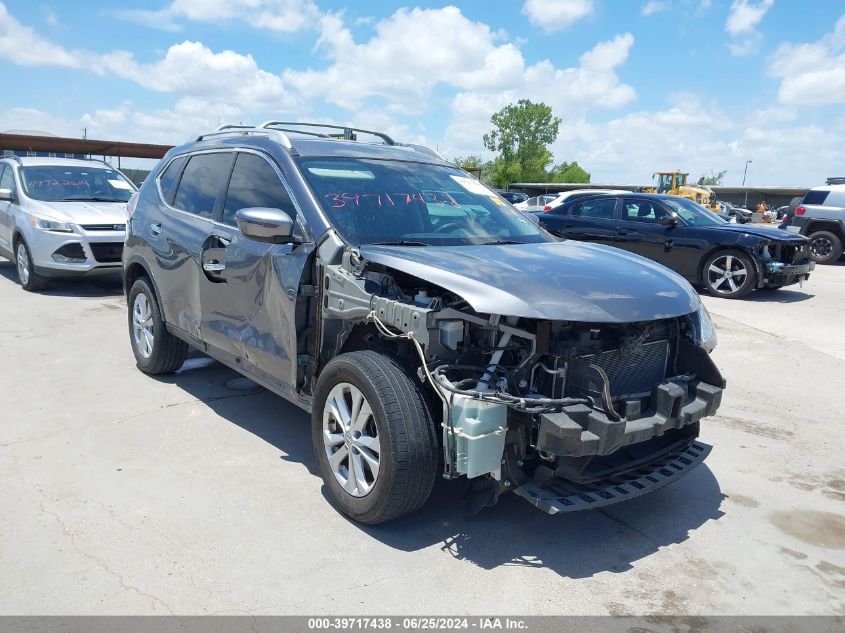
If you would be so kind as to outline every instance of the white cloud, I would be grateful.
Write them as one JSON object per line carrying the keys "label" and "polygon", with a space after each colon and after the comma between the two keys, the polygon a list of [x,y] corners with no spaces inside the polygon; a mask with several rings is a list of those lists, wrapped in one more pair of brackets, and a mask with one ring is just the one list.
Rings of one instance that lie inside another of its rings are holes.
{"label": "white cloud", "polygon": [[595,0],[526,0],[521,11],[526,15],[531,23],[547,31],[554,31],[566,28],[575,22],[595,13]]}
{"label": "white cloud", "polygon": [[725,30],[732,35],[739,35],[753,31],[764,16],[774,3],[774,0],[760,0],[756,5],[750,0],[734,0],[731,6],[730,11],[725,26]]}
{"label": "white cloud", "polygon": [[668,0],[649,0],[643,7],[641,12],[645,17],[655,13],[667,11],[671,8],[671,2]]}
{"label": "white cloud", "polygon": [[833,31],[814,43],[800,44],[785,43],[780,46],[770,62],[769,73],[781,79],[778,95],[779,102],[792,106],[805,108],[836,104],[845,104],[845,14],[836,23]]}
{"label": "white cloud", "polygon": [[239,104],[249,112],[273,105],[279,110],[289,110],[294,104],[293,98],[286,90],[280,77],[260,68],[251,55],[243,55],[227,49],[216,53],[200,42],[185,41],[170,47],[162,59],[151,63],[139,63],[131,53],[119,52],[102,55],[100,59],[100,71],[108,71],[120,77],[131,80],[148,89],[160,92],[170,92],[188,96]]}
{"label": "white cloud", "polygon": [[31,66],[59,66],[76,68],[83,65],[81,53],[67,50],[36,33],[33,29],[20,23],[15,17],[10,14],[4,4],[0,1],[0,58],[6,58],[18,65]]}
{"label": "white cloud", "polygon": [[745,56],[753,54],[758,51],[763,38],[756,28],[767,12],[774,5],[774,0],[760,0],[756,4],[749,0],[733,0],[725,26],[726,32],[734,38],[727,45],[732,55],[737,56]]}
{"label": "white cloud", "polygon": [[235,20],[241,20],[256,28],[262,28],[282,32],[294,32],[302,30],[314,24],[319,16],[319,11],[312,0],[173,0],[167,7],[158,10],[138,9],[120,10],[117,16],[148,26],[164,30],[175,31],[181,29],[181,20],[200,22],[221,22]]}
{"label": "white cloud", "polygon": [[346,109],[358,109],[366,98],[376,97],[382,99],[392,111],[406,113],[420,112],[426,110],[429,96],[436,85],[441,84],[469,89],[499,89],[519,81],[524,71],[524,62],[521,52],[511,43],[495,45],[497,35],[485,23],[469,21],[454,5],[439,9],[402,9],[374,25],[374,35],[366,42],[357,43],[339,15],[333,13],[322,18],[317,50],[325,53],[331,63],[323,69],[287,70],[283,78],[307,97],[323,99]]}
{"label": "white cloud", "polygon": [[621,82],[615,70],[626,61],[635,38],[627,32],[606,42],[600,42],[581,56],[579,65],[566,68],[557,68],[547,59],[527,68],[519,81],[501,90],[481,90],[460,92],[454,97],[451,104],[452,120],[445,133],[445,150],[448,156],[479,153],[481,135],[489,130],[491,114],[522,97],[543,102],[552,107],[554,114],[563,119],[562,131],[574,120],[583,120],[590,111],[613,109],[626,105],[635,99],[636,94],[632,86]]}

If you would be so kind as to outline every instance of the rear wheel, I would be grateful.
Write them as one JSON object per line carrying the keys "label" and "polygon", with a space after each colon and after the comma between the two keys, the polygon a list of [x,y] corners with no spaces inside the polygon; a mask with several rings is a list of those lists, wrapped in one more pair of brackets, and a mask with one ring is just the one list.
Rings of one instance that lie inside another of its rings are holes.
{"label": "rear wheel", "polygon": [[30,251],[24,240],[21,238],[16,242],[15,251],[15,261],[20,284],[22,288],[28,291],[35,291],[41,289],[47,282],[46,278],[36,273]]}
{"label": "rear wheel", "polygon": [[756,284],[756,275],[752,260],[745,254],[735,250],[716,251],[705,263],[703,270],[703,280],[706,288],[710,294],[724,298],[734,299],[746,296],[753,290]]}
{"label": "rear wheel", "polygon": [[354,520],[367,524],[376,524],[391,520],[418,509],[427,501],[436,479],[438,462],[438,443],[433,418],[420,389],[395,361],[386,355],[367,350],[348,353],[337,357],[327,364],[317,382],[312,415],[312,440],[319,471],[331,498],[339,509]]}
{"label": "rear wheel", "polygon": [[827,231],[817,231],[809,235],[810,242],[810,256],[813,261],[820,264],[826,264],[835,262],[840,258],[843,252],[843,248],[842,241],[839,236],[834,233]]}
{"label": "rear wheel", "polygon": [[128,316],[130,339],[137,366],[142,372],[152,375],[171,373],[183,365],[189,349],[185,342],[169,333],[162,319],[156,297],[148,281],[143,277],[134,282],[129,294],[129,312]]}

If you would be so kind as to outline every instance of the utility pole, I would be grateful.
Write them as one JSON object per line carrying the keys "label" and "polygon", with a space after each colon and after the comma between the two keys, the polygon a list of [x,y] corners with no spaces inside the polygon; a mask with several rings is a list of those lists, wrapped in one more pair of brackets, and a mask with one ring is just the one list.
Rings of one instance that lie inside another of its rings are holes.
{"label": "utility pole", "polygon": [[[743,177],[742,186],[745,187],[748,165],[752,163],[752,160],[746,160],[745,165],[744,173]],[[746,189],[745,196],[745,201],[744,205],[747,209],[748,194],[747,190]]]}

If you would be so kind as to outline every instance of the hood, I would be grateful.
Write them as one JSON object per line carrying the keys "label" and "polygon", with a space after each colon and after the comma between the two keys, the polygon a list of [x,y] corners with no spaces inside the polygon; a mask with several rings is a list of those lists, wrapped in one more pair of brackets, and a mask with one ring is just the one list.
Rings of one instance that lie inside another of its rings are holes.
{"label": "hood", "polygon": [[581,242],[561,242],[532,244],[444,247],[413,247],[362,245],[359,252],[365,259],[426,280],[460,296],[477,312],[540,319],[617,323],[653,320],[689,314],[699,308],[700,300],[693,288],[680,276],[655,262],[611,247]]}
{"label": "hood", "polygon": [[100,224],[125,224],[127,220],[127,202],[119,202],[69,201],[67,202],[38,202],[37,208],[33,209],[35,213],[54,219],[68,222],[79,225]]}
{"label": "hood", "polygon": [[759,237],[774,241],[797,242],[802,242],[808,239],[798,234],[793,233],[770,226],[743,224],[727,224],[725,225],[705,226],[691,227],[696,229],[700,229],[704,228],[716,231],[727,231]]}

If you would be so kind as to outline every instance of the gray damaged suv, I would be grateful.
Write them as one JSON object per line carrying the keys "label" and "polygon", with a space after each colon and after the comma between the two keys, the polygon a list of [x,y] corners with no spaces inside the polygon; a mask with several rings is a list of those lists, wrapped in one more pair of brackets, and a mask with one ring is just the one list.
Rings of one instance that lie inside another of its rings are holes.
{"label": "gray damaged suv", "polygon": [[[380,132],[270,121],[258,127],[227,126],[168,152],[131,202],[124,262],[131,346],[140,370],[154,375],[177,370],[193,346],[310,412],[315,457],[331,501],[353,520],[380,524],[423,506],[438,476],[467,479],[466,509],[473,514],[513,491],[549,514],[595,508],[630,499],[677,480],[701,462],[711,449],[698,441],[700,419],[717,412],[725,382],[709,356],[716,340],[712,322],[694,290],[680,276],[649,260],[608,247],[556,239],[485,186],[426,147],[399,144]],[[369,133],[376,142],[358,141]]]}

